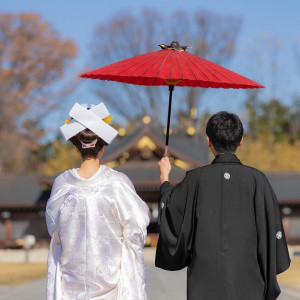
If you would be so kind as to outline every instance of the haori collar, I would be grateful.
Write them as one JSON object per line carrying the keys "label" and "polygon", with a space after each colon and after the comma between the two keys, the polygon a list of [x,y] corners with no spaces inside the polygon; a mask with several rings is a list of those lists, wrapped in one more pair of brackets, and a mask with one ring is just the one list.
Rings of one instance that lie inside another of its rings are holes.
{"label": "haori collar", "polygon": [[224,152],[226,153],[222,153],[216,156],[214,160],[213,159],[212,164],[217,163],[233,163],[242,164],[235,154],[230,152]]}

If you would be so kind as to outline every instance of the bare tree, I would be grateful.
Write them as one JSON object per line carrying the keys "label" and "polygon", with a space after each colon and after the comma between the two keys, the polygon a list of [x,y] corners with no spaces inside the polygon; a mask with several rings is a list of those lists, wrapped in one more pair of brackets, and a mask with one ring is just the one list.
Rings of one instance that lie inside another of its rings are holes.
{"label": "bare tree", "polygon": [[[181,45],[186,44],[192,46],[192,53],[222,64],[226,63],[234,55],[235,45],[242,19],[234,17],[226,17],[203,11],[198,11],[192,15],[182,11],[177,12],[169,16],[164,16],[155,10],[144,10],[139,17],[129,14],[118,15],[97,27],[92,44],[92,69],[99,67],[146,52],[159,50],[158,43],[169,43],[173,40],[178,40]],[[161,121],[160,115],[166,113],[168,94],[167,87],[138,87],[121,83],[114,83],[97,81],[94,85],[95,93],[107,101],[119,112],[126,116],[128,120],[137,118],[142,115],[148,114],[157,122]],[[177,100],[174,101],[174,113],[185,112],[189,114],[190,110],[199,107],[201,97],[206,89],[199,89],[175,88]],[[162,108],[162,102],[166,105]]]}
{"label": "bare tree", "polygon": [[289,122],[290,128],[291,142],[294,143],[300,139],[300,98],[298,95],[296,98],[296,95],[293,99],[290,109],[290,113]]}
{"label": "bare tree", "polygon": [[43,135],[43,130],[40,125],[42,118],[55,104],[58,97],[63,91],[57,87],[54,89],[53,84],[63,77],[65,68],[76,54],[76,47],[73,41],[61,39],[48,23],[42,21],[39,15],[33,14],[0,14],[0,140],[0,172],[25,172],[36,169],[37,162],[35,158],[39,150],[39,140]]}
{"label": "bare tree", "polygon": [[256,77],[260,77],[262,82],[268,87],[268,95],[262,91],[255,90],[247,92],[248,96],[246,103],[247,110],[249,115],[249,133],[253,138],[257,138],[258,129],[261,124],[258,123],[258,113],[259,107],[263,107],[265,111],[263,115],[265,119],[267,134],[267,143],[269,151],[273,153],[276,134],[276,122],[278,121],[277,104],[279,105],[276,95],[280,85],[279,74],[282,74],[281,68],[278,58],[282,45],[281,40],[275,36],[270,34],[261,34],[257,38],[255,43],[249,45],[248,51],[250,51],[252,67]]}
{"label": "bare tree", "polygon": [[[300,95],[298,94],[293,96],[293,98],[291,108],[291,116],[290,120],[291,126],[291,130],[292,142],[294,142],[300,138]],[[299,36],[295,38],[293,43],[294,53],[296,60],[297,65],[296,65],[299,75],[300,59],[300,36]]]}

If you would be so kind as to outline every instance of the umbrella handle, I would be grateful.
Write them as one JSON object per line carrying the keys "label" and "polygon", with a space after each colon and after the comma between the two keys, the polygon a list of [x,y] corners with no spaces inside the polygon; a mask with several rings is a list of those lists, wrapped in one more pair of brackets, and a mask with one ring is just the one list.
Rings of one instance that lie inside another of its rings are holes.
{"label": "umbrella handle", "polygon": [[163,157],[168,157],[169,155],[168,147],[166,144]]}

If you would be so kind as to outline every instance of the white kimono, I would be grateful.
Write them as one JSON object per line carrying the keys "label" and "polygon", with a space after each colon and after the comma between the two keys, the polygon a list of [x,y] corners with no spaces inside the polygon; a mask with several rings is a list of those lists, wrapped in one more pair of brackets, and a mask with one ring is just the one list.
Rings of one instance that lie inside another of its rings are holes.
{"label": "white kimono", "polygon": [[49,233],[52,237],[48,257],[47,300],[84,299],[129,300],[139,300],[146,299],[145,284],[145,270],[143,250],[146,234],[146,228],[149,223],[148,207],[137,194],[131,182],[126,175],[102,165],[96,173],[90,179],[84,179],[79,176],[76,169],[69,170],[63,173],[56,178],[53,186],[51,196],[47,203],[46,218]]}

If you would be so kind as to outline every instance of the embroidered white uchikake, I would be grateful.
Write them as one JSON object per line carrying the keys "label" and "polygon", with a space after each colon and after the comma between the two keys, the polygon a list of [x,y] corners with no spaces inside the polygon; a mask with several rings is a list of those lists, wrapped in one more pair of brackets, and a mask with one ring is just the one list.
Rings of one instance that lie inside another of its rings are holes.
{"label": "embroidered white uchikake", "polygon": [[96,146],[97,140],[97,139],[93,140],[92,142],[88,143],[86,143],[82,141],[80,141],[82,145],[82,148],[94,148]]}
{"label": "embroidered white uchikake", "polygon": [[118,131],[102,120],[110,115],[104,103],[101,103],[97,105],[92,107],[88,110],[80,104],[76,103],[75,104],[70,111],[69,114],[72,120],[60,127],[60,130],[65,139],[68,140],[75,135],[81,131],[87,128],[94,132],[96,134],[102,139],[109,144],[111,143],[113,139],[118,135]]}

